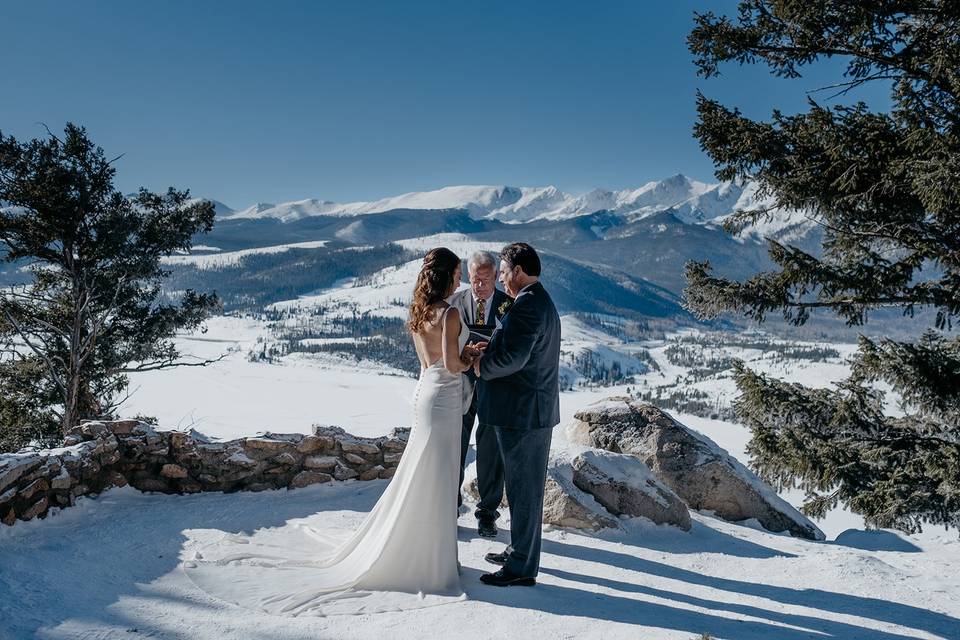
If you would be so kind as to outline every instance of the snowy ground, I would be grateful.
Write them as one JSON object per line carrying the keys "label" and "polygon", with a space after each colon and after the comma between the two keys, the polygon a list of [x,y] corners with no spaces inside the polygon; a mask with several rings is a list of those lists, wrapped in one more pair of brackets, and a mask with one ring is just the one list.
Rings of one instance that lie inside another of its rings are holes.
{"label": "snowy ground", "polygon": [[706,632],[717,638],[795,640],[813,638],[881,640],[960,637],[960,547],[954,539],[920,542],[885,532],[850,532],[834,543],[815,543],[734,525],[697,513],[690,533],[637,521],[625,522],[625,532],[598,538],[559,531],[546,532],[539,586],[499,589],[478,583],[480,573],[490,569],[481,556],[502,545],[475,537],[469,514],[461,517],[460,551],[467,601],[415,611],[308,619],[276,617],[217,601],[195,587],[178,563],[188,534],[207,528],[246,536],[263,527],[277,527],[294,518],[357,524],[385,486],[384,480],[250,494],[172,496],[140,493],[130,488],[116,489],[42,521],[23,523],[0,531],[0,637],[61,639],[176,638],[194,639],[441,638],[616,638],[692,639]]}
{"label": "snowy ground", "polygon": [[[818,523],[830,542],[814,543],[722,521],[696,512],[691,533],[638,520],[624,521],[624,531],[593,537],[555,530],[546,534],[540,584],[535,588],[492,589],[477,582],[481,572],[489,569],[481,557],[501,545],[475,537],[470,515],[462,516],[460,552],[469,601],[428,609],[371,616],[300,619],[274,617],[217,601],[192,585],[178,563],[192,531],[209,529],[243,535],[301,518],[350,526],[359,522],[386,484],[379,481],[250,494],[169,496],[116,488],[42,520],[0,529],[0,638],[385,638],[497,638],[520,634],[528,638],[695,638],[704,633],[731,639],[861,638],[865,639],[936,638],[960,639],[960,544],[955,533],[932,527],[919,536],[864,531],[860,518],[838,509]],[[244,318],[215,318],[207,333],[183,338],[183,351],[202,357],[227,356],[215,365],[141,374],[132,379],[136,391],[123,413],[155,415],[163,427],[193,428],[219,439],[265,432],[308,432],[313,423],[337,424],[358,435],[380,435],[407,423],[415,380],[375,365],[344,360],[334,355],[286,357],[280,365],[247,361],[247,351],[269,336],[264,324]],[[705,434],[743,462],[748,433],[741,425],[680,414],[676,418]],[[784,366],[770,362],[771,371],[807,383],[826,384],[843,376],[846,367],[834,362]],[[565,425],[577,410],[598,399],[626,391],[623,387],[569,391],[560,400]],[[671,367],[663,355],[664,345],[645,345],[662,369],[642,376],[633,387],[665,384],[686,374],[681,367]],[[716,393],[732,392],[725,380],[698,383]],[[590,339],[589,331],[570,331],[572,340]],[[787,492],[782,496],[797,506],[803,496]],[[557,447],[564,447],[564,428],[556,430]]]}

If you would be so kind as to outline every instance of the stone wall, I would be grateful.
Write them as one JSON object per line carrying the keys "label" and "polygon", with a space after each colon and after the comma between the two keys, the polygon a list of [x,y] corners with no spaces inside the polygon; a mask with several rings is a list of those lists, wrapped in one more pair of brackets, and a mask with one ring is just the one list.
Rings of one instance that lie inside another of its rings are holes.
{"label": "stone wall", "polygon": [[111,486],[130,485],[140,490],[170,493],[193,493],[203,491],[255,491],[284,488],[298,488],[313,484],[352,479],[362,480],[385,479],[393,476],[407,441],[409,429],[395,429],[390,435],[377,438],[354,437],[338,427],[316,426],[312,434],[273,434],[213,443],[187,432],[158,430],[152,425],[134,420],[84,422],[68,434],[64,447],[27,453],[0,454],[0,521],[8,525],[46,515],[50,507],[71,507],[79,496],[96,494]]}

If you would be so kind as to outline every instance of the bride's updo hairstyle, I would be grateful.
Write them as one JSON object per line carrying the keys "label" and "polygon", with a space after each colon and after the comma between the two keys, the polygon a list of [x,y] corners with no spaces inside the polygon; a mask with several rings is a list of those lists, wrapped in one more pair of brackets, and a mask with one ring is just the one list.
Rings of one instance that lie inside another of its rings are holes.
{"label": "bride's updo hairstyle", "polygon": [[461,262],[459,257],[449,249],[441,247],[430,250],[426,255],[421,269],[417,278],[409,313],[408,328],[415,333],[422,333],[425,323],[431,320],[434,310],[431,306],[447,297],[452,284],[457,285],[453,281],[456,269]]}

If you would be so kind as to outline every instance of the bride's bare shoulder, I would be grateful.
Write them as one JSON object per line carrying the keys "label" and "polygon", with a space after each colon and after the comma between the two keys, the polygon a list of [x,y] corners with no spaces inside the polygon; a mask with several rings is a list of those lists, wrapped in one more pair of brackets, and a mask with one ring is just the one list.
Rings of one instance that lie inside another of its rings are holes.
{"label": "bride's bare shoulder", "polygon": [[436,325],[440,324],[448,314],[448,311],[453,308],[453,307],[444,301],[439,302],[431,305],[431,324]]}
{"label": "bride's bare shoulder", "polygon": [[460,315],[459,310],[456,306],[447,305],[445,309],[442,311],[443,315],[443,321],[448,327],[455,326],[459,326],[460,322]]}

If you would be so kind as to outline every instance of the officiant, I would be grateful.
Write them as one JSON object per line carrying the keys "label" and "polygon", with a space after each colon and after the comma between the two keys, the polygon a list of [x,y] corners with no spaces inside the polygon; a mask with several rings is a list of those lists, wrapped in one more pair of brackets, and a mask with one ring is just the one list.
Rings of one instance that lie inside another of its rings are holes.
{"label": "officiant", "polygon": [[[471,341],[487,340],[495,329],[498,321],[508,310],[513,301],[506,293],[496,288],[497,276],[497,261],[491,253],[484,251],[477,251],[470,256],[467,266],[470,287],[454,294],[448,303],[457,308],[471,329]],[[479,502],[474,514],[478,522],[478,534],[483,537],[495,537],[497,533],[496,521],[500,514],[498,510],[504,490],[504,478],[503,463],[495,430],[491,425],[484,424],[482,415],[476,433],[476,458],[478,482]],[[459,482],[462,487],[466,457],[477,414],[477,395],[483,392],[484,381],[478,380],[472,369],[463,374],[473,391],[469,409],[463,415]],[[462,489],[458,494],[458,509],[463,503]]]}

